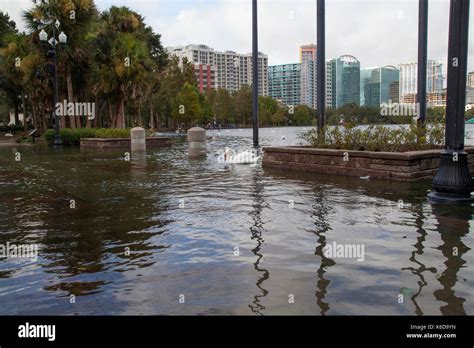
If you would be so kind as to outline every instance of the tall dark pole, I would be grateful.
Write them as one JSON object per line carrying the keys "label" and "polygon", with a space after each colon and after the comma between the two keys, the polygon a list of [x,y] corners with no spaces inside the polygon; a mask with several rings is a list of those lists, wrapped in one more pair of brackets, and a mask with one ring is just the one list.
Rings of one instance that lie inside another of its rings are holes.
{"label": "tall dark pole", "polygon": [[252,98],[253,106],[253,144],[255,148],[259,147],[259,113],[258,106],[259,108],[258,97],[258,82],[259,78],[258,65],[258,61],[259,57],[258,52],[258,33],[257,10],[257,0],[252,0],[252,64],[253,74],[252,78],[253,90],[253,100]]}
{"label": "tall dark pole", "polygon": [[417,98],[419,105],[419,112],[418,123],[425,123],[426,109],[426,100],[427,78],[427,49],[428,27],[428,0],[419,0],[419,10],[418,33],[418,62],[417,85]]}
{"label": "tall dark pole", "polygon": [[[60,125],[59,116],[56,109],[56,106],[59,100],[58,90],[57,67],[57,54],[56,43],[55,43],[49,53],[52,59],[53,69],[52,68],[53,76],[53,108],[55,136],[54,135],[53,147],[62,147],[62,141],[60,133]],[[53,37],[55,41],[56,35],[55,24],[53,24]]]}
{"label": "tall dark pole", "polygon": [[325,52],[325,0],[317,0],[317,109],[319,117],[318,120],[318,130],[322,131],[325,125],[325,101],[326,97],[325,90],[326,85]]}
{"label": "tall dark pole", "polygon": [[464,149],[465,125],[464,112],[465,114],[466,83],[468,48],[469,12],[470,0],[451,0],[450,5],[449,35],[447,89],[446,125],[445,148],[442,153],[440,167],[432,183],[433,192],[429,193],[430,198],[436,201],[471,201],[471,193],[474,189],[474,181],[469,171],[468,162],[468,156]]}
{"label": "tall dark pole", "polygon": [[53,99],[53,110],[55,123],[54,127],[55,129],[55,133],[53,145],[55,147],[60,147],[62,144],[62,140],[60,134],[60,126],[59,124],[60,122],[58,113],[56,109],[56,106],[58,102],[59,97],[58,96],[58,91],[57,68],[57,59],[56,54],[57,52],[55,47],[51,52],[53,63],[53,86],[54,92]]}

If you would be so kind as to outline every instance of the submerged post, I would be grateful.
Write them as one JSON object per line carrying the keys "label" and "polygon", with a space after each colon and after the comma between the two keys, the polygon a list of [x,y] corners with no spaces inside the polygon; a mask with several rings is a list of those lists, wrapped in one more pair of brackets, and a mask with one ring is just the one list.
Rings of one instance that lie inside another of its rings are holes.
{"label": "submerged post", "polygon": [[433,192],[429,193],[429,198],[435,201],[452,202],[473,201],[470,194],[474,189],[474,182],[468,168],[468,156],[464,149],[465,125],[464,115],[465,111],[468,46],[469,12],[470,0],[451,0],[450,5],[449,35],[447,86],[446,126],[445,147],[441,155],[441,161],[439,169],[432,183]]}
{"label": "submerged post", "polygon": [[134,152],[142,151],[146,151],[146,142],[145,129],[141,127],[136,127],[131,129],[131,151]]}
{"label": "submerged post", "polygon": [[258,33],[257,10],[257,0],[252,0],[252,74],[253,96],[252,102],[253,108],[252,121],[253,119],[253,143],[254,147],[259,147],[259,119],[258,86],[258,81],[259,77],[258,68]]}
{"label": "submerged post", "polygon": [[317,0],[317,100],[318,122],[318,129],[321,133],[325,125],[325,103],[326,95],[325,91],[326,85],[326,79],[325,46],[325,0]]}
{"label": "submerged post", "polygon": [[194,127],[187,130],[188,152],[188,158],[198,158],[206,156],[206,132],[204,128],[198,127]]}
{"label": "submerged post", "polygon": [[428,0],[419,0],[419,11],[418,34],[418,67],[417,76],[417,99],[419,107],[418,123],[424,123],[426,115],[426,100],[427,78],[427,49],[428,27]]}

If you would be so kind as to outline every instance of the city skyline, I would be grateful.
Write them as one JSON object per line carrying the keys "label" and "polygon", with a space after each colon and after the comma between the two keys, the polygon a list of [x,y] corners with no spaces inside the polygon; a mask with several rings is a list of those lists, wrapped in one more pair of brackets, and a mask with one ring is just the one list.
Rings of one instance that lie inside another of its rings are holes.
{"label": "city skyline", "polygon": [[[417,62],[400,63],[395,66],[382,66],[367,68],[361,68],[361,63],[357,58],[351,55],[344,55],[337,58],[326,59],[326,107],[336,108],[348,103],[353,102],[362,106],[376,106],[391,101],[412,104],[416,101],[417,67]],[[316,110],[317,91],[316,84],[316,59],[317,46],[312,44],[300,46],[300,62],[275,65],[268,65],[268,56],[259,51],[259,70],[260,74],[259,95],[268,95],[288,105],[306,105]],[[250,76],[251,76],[250,53],[244,54],[233,51],[219,52],[206,45],[189,44],[184,46],[166,47],[167,52],[178,57],[181,63],[185,56],[194,67],[198,86],[201,93],[208,89],[214,89],[223,88],[231,92],[236,92],[244,85],[251,85]],[[433,105],[445,104],[443,67],[441,62],[433,60],[428,60],[427,71],[427,82],[428,104]],[[351,68],[352,62],[356,62],[355,66]]]}
{"label": "city skyline", "polygon": [[[344,55],[339,57],[326,59],[326,107],[337,108],[351,102],[361,106],[371,106],[382,105],[390,101],[411,104],[416,102],[417,62],[399,63],[394,66],[379,66],[363,69],[358,58],[351,55]],[[259,95],[268,95],[286,105],[305,105],[314,109],[317,96],[315,69],[317,46],[313,44],[301,45],[299,50],[300,62],[274,65],[268,65],[268,56],[263,52],[259,52],[259,68],[260,74]],[[203,44],[189,44],[182,46],[166,47],[167,52],[178,57],[181,61],[185,56],[194,67],[200,93],[208,89],[222,88],[234,93],[245,85],[251,86],[250,75],[251,77],[250,53],[239,53],[232,50],[221,52]],[[446,96],[444,85],[443,64],[439,61],[429,59],[427,69],[427,101],[430,106],[446,105]],[[468,95],[466,102],[472,104],[471,92],[467,89]],[[468,76],[467,85],[470,86]]]}
{"label": "city skyline", "polygon": [[[353,1],[335,1],[327,2],[326,11],[327,56],[337,57],[348,54],[358,57],[361,62],[361,68],[392,65],[402,62],[417,61],[417,36],[418,0],[384,1],[363,0]],[[111,5],[120,6],[128,6],[144,16],[146,22],[162,35],[163,46],[177,46],[185,42],[199,44],[204,43],[220,51],[233,50],[246,53],[251,51],[251,6],[242,0],[200,0],[196,1],[144,0],[95,0],[98,10],[104,10]],[[316,42],[316,26],[315,1],[303,0],[292,1],[280,0],[276,1],[259,1],[259,49],[269,55],[269,65],[279,65],[287,63],[295,63],[299,61],[298,52],[299,46]],[[446,66],[448,38],[447,36],[449,4],[448,0],[431,0],[429,12],[428,58],[440,61]],[[0,8],[11,16],[21,30],[25,29],[21,14],[22,10],[31,8],[31,0],[0,0]],[[469,71],[474,70],[474,44],[469,46]],[[474,37],[474,26],[470,26],[470,38]],[[471,22],[473,22],[474,14],[471,9]]]}

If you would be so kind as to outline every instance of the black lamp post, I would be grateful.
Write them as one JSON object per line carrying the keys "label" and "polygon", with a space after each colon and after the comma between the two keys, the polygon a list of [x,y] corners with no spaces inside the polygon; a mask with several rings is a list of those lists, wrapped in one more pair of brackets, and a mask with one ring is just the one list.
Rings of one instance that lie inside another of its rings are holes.
{"label": "black lamp post", "polygon": [[252,66],[253,72],[252,76],[253,94],[253,111],[252,115],[253,121],[253,144],[255,148],[259,148],[259,114],[258,91],[258,80],[259,76],[258,69],[258,32],[257,9],[257,0],[252,0]]}
{"label": "black lamp post", "polygon": [[318,120],[318,129],[321,133],[323,131],[325,124],[325,102],[326,96],[325,92],[326,82],[326,74],[325,51],[325,0],[317,0],[317,109],[319,117]]}
{"label": "black lamp post", "polygon": [[442,153],[440,167],[432,183],[432,191],[428,196],[432,201],[449,202],[467,202],[472,201],[471,194],[474,190],[474,181],[469,171],[467,154],[464,150],[465,122],[464,115],[465,111],[468,46],[469,12],[470,0],[451,0],[450,5],[449,35],[447,89],[446,125],[445,148]]}
{"label": "black lamp post", "polygon": [[[50,72],[53,80],[53,110],[55,123],[54,127],[55,129],[55,133],[53,145],[54,147],[58,147],[62,146],[62,140],[60,134],[60,125],[59,116],[56,110],[56,106],[58,102],[58,91],[57,68],[57,51],[56,46],[58,43],[64,46],[67,42],[67,37],[65,33],[61,31],[62,32],[58,35],[58,39],[56,39],[56,31],[60,26],[60,22],[56,19],[54,22],[50,17],[48,20],[42,22],[41,30],[39,34],[39,38],[41,43],[43,47],[47,47],[48,42],[51,47],[47,52],[47,56],[52,59],[52,64]],[[53,35],[48,41],[48,35],[44,29],[47,25],[52,25]]]}
{"label": "black lamp post", "polygon": [[427,48],[428,26],[428,0],[419,0],[419,19],[418,23],[419,27],[418,32],[418,55],[417,88],[417,97],[419,108],[418,123],[424,123],[426,114],[426,97],[427,75]]}

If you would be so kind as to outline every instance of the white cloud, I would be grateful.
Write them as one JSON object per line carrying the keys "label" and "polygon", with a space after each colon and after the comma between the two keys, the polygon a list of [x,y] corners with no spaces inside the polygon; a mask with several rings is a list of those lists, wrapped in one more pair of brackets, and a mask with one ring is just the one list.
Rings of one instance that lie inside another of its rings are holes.
{"label": "white cloud", "polygon": [[[417,38],[418,0],[327,0],[326,5],[326,58],[336,57],[343,54],[352,54],[360,60],[363,67],[373,66],[394,65],[417,60]],[[199,43],[206,44],[218,50],[231,50],[239,52],[251,52],[251,1],[244,0],[96,0],[99,9],[104,9],[113,4],[119,6],[129,6],[144,16],[148,24],[161,34],[164,46],[183,45],[191,43]],[[316,42],[316,0],[259,0],[259,50],[269,55],[269,64],[280,64],[299,61],[299,45]],[[447,57],[449,0],[430,0],[429,37],[428,54],[430,59],[436,59],[445,62]],[[0,9],[8,12],[15,21],[20,22],[21,9],[29,8],[32,3],[28,0],[0,0]],[[471,11],[470,43],[474,43],[474,11]],[[470,61],[469,68],[474,70],[474,44],[471,44],[469,50]]]}

